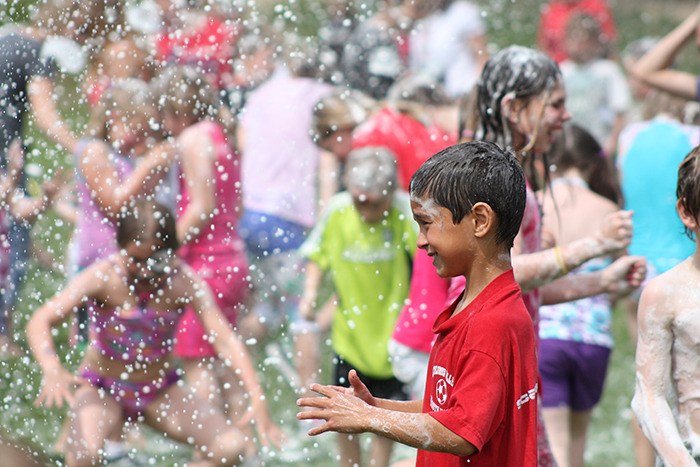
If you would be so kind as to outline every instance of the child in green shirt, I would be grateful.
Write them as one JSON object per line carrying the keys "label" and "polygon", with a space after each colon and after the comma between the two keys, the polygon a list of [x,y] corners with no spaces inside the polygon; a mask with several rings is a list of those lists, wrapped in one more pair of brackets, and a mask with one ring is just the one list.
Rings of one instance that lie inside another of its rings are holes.
{"label": "child in green shirt", "polygon": [[[308,319],[312,319],[318,288],[324,273],[330,273],[338,301],[331,332],[332,347],[335,354],[334,385],[349,386],[347,375],[351,367],[363,375],[363,380],[376,391],[390,399],[403,400],[407,397],[402,384],[393,376],[387,346],[399,313],[408,295],[412,259],[415,249],[418,228],[413,220],[407,193],[397,190],[396,168],[393,154],[385,148],[367,147],[350,152],[343,180],[348,191],[339,193],[331,198],[322,217],[300,250],[309,261],[306,270],[305,288],[299,312]],[[358,439],[340,435],[339,446],[341,458],[360,465]],[[391,453],[392,441],[377,437],[373,443],[372,456],[377,465],[387,465]]]}

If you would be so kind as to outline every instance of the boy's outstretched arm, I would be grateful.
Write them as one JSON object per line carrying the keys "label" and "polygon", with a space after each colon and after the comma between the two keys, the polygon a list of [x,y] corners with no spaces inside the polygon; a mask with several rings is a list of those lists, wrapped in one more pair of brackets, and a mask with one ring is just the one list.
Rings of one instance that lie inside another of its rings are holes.
{"label": "boy's outstretched arm", "polygon": [[307,433],[312,436],[331,431],[342,433],[355,433],[370,432],[419,449],[448,453],[460,456],[468,456],[476,453],[476,448],[466,440],[448,429],[428,414],[420,413],[421,401],[402,402],[373,398],[354,370],[348,375],[352,388],[346,388],[313,384],[310,389],[323,397],[302,398],[297,401],[297,405],[313,409],[297,413],[297,419],[319,419],[327,421],[322,425],[311,430]]}
{"label": "boy's outstretched arm", "polygon": [[675,419],[666,397],[667,392],[671,385],[671,368],[673,341],[672,313],[664,303],[664,295],[657,283],[652,282],[645,289],[641,297],[638,310],[639,336],[636,354],[636,385],[632,407],[645,434],[651,442],[665,465],[680,466],[696,466],[695,461],[685,447],[676,424]]}

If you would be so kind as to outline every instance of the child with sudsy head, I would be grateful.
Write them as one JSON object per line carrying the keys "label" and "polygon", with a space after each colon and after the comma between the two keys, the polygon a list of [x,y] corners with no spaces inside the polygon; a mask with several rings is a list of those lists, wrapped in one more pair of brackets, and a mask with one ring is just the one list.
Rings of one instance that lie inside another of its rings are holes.
{"label": "child with sudsy head", "polygon": [[[331,328],[331,342],[335,358],[333,385],[348,386],[348,373],[351,368],[360,373],[368,389],[379,397],[395,400],[408,399],[402,384],[393,374],[388,348],[388,344],[398,316],[408,295],[412,259],[414,255],[417,230],[410,211],[410,203],[406,193],[397,189],[397,172],[394,154],[385,147],[367,147],[350,151],[343,180],[347,190],[331,197],[322,217],[299,251],[309,260],[306,266],[305,288],[300,304],[300,315],[311,320],[323,272],[330,272],[338,301]],[[361,455],[358,437],[341,436],[337,437],[342,466],[360,465]],[[370,459],[371,465],[388,465],[393,444],[389,438],[376,437],[372,444]],[[304,349],[305,359],[311,359],[315,350],[308,344]]]}
{"label": "child with sudsy head", "polygon": [[700,393],[698,389],[700,378],[699,354],[700,340],[700,254],[698,246],[700,231],[700,147],[695,147],[679,165],[677,187],[677,210],[688,235],[695,240],[696,246],[695,252],[683,262],[650,281],[641,294],[638,311],[638,338],[636,354],[636,386],[632,407],[644,432],[653,445],[660,460],[656,465],[679,466],[696,466],[700,461]]}
{"label": "child with sudsy head", "polygon": [[346,433],[371,432],[419,448],[417,466],[468,465],[533,466],[537,464],[537,390],[536,343],[531,319],[522,300],[520,289],[513,276],[509,253],[519,229],[525,206],[525,181],[522,169],[512,153],[489,142],[469,142],[447,148],[426,161],[413,176],[410,186],[411,208],[419,226],[418,247],[426,250],[441,277],[463,276],[468,280],[464,292],[437,318],[434,329],[438,337],[431,352],[424,400],[401,402],[377,398],[367,388],[353,369],[349,373],[350,389],[312,384],[311,389],[323,397],[298,399],[298,406],[310,408],[297,414],[298,419],[320,419],[326,422],[308,432],[311,436],[331,431]]}

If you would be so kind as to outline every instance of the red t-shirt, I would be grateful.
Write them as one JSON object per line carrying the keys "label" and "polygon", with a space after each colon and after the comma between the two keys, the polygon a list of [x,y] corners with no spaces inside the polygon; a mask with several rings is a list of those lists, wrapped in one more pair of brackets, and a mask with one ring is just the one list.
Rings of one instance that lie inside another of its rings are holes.
{"label": "red t-shirt", "polygon": [[355,130],[353,134],[353,148],[372,146],[386,147],[394,153],[397,163],[398,179],[402,188],[407,189],[412,176],[419,167],[429,158],[436,153],[449,146],[456,143],[456,135],[448,133],[433,125],[427,126],[415,119],[407,115],[390,108],[383,108]]}
{"label": "red t-shirt", "polygon": [[195,66],[206,74],[214,85],[220,88],[225,84],[227,78],[232,72],[231,60],[234,54],[239,32],[235,25],[215,16],[210,16],[198,27],[191,31],[185,31],[179,30],[161,34],[156,41],[157,56],[160,62],[167,63],[187,64]]}
{"label": "red t-shirt", "polygon": [[423,410],[447,428],[477,447],[477,453],[469,457],[419,450],[417,467],[464,466],[533,467],[537,465],[537,369],[535,337],[531,319],[523,303],[519,286],[514,280],[513,271],[509,270],[496,278],[461,312],[452,317],[459,299],[438,316],[433,329],[438,335],[430,357]]}
{"label": "red t-shirt", "polygon": [[612,42],[616,37],[616,30],[612,12],[606,0],[581,0],[574,3],[552,0],[542,10],[538,34],[538,47],[558,63],[568,58],[564,45],[565,33],[568,21],[576,13],[584,13],[592,16],[600,22],[602,30]]}

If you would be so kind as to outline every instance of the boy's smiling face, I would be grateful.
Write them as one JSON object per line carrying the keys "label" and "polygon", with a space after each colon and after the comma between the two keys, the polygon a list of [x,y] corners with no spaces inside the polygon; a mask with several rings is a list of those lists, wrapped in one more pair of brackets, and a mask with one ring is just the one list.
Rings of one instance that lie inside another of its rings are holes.
{"label": "boy's smiling face", "polygon": [[414,218],[419,226],[419,233],[417,243],[418,248],[424,249],[431,258],[438,274],[442,277],[453,277],[465,274],[469,267],[475,246],[472,241],[473,235],[473,227],[470,221],[473,213],[469,213],[458,223],[454,224],[452,213],[446,208],[438,205],[431,198],[411,198],[411,207]]}

